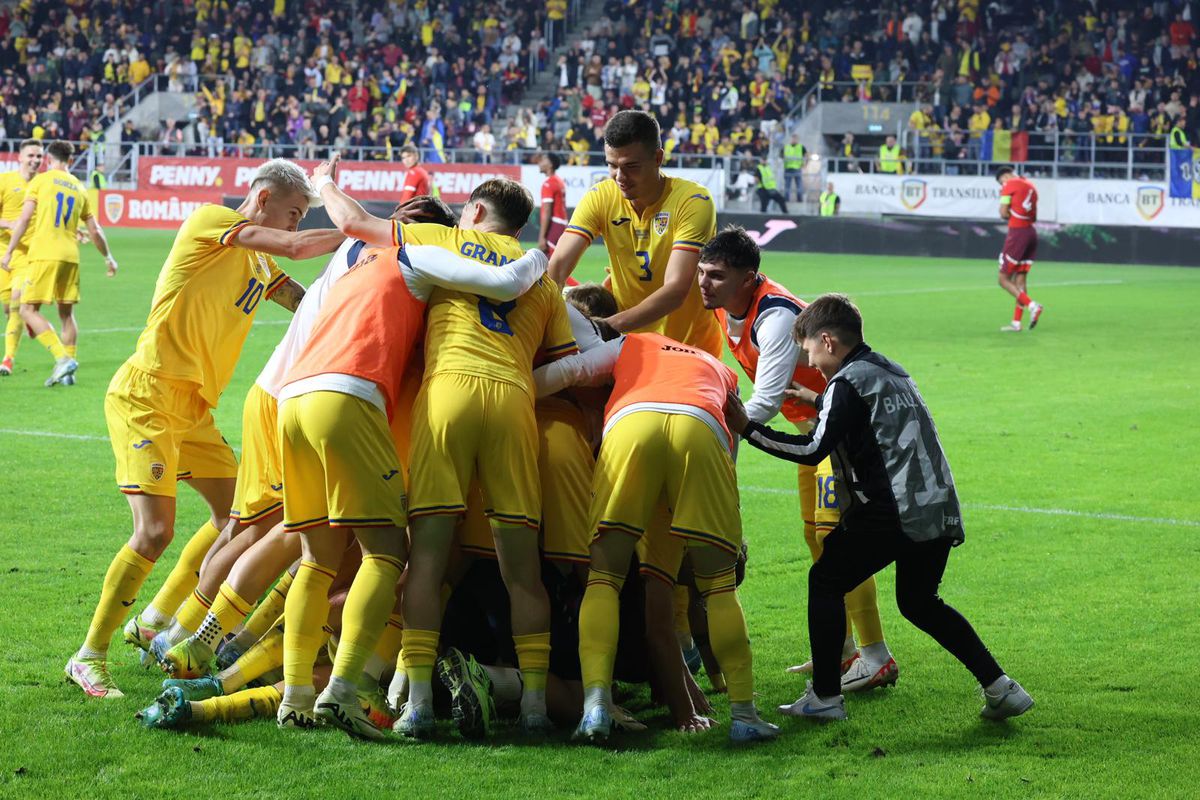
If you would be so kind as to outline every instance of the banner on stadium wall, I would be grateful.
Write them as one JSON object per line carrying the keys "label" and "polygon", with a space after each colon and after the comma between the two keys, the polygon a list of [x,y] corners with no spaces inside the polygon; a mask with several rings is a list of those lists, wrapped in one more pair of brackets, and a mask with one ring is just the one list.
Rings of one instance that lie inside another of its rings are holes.
{"label": "banner on stadium wall", "polygon": [[[557,172],[566,185],[566,204],[571,210],[578,205],[586,191],[593,185],[609,177],[609,173],[606,167],[561,166]],[[724,208],[725,192],[725,171],[721,168],[706,169],[692,168],[672,168],[668,166],[663,169],[666,174],[690,180],[705,186],[711,194],[716,210],[720,211]],[[524,165],[520,168],[522,182],[533,195],[535,203],[540,201],[541,187],[545,179],[536,165]]]}
{"label": "banner on stadium wall", "polygon": [[[995,220],[999,218],[999,185],[992,176],[939,176],[832,173],[827,176],[841,200],[841,212],[845,214],[883,214],[931,217]],[[1055,204],[1052,182],[1038,179],[1035,183],[1039,197],[1039,219],[1045,219],[1053,214]]]}
{"label": "banner on stadium wall", "polygon": [[1176,228],[1200,228],[1200,198],[1170,196],[1167,183],[1149,183],[1115,180],[1078,180],[1060,179],[1055,182],[1058,201],[1057,222],[1064,224],[1080,224]]}
{"label": "banner on stadium wall", "polygon": [[182,191],[101,191],[99,198],[97,216],[103,227],[117,227],[175,229],[197,208],[207,203],[221,204],[222,198],[220,191],[187,189]]}
{"label": "banner on stadium wall", "polygon": [[[138,164],[138,190],[216,189],[225,194],[244,194],[263,159],[158,157],[142,157]],[[379,162],[340,161],[338,171],[338,186],[358,199],[395,202],[403,187],[406,170],[401,163]],[[442,199],[449,203],[464,203],[473,189],[485,180],[501,177],[521,180],[521,168],[512,165],[464,164],[424,164]],[[321,162],[306,160],[295,161],[307,171]]]}

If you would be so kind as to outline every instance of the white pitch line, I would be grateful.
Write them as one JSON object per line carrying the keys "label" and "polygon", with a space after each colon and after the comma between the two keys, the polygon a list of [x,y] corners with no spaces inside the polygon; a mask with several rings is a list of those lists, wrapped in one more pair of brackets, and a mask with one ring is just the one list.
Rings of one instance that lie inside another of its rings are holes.
{"label": "white pitch line", "polygon": [[12,429],[0,429],[0,436],[14,435],[64,439],[74,440],[108,442],[108,437],[88,435],[73,434],[44,431],[36,431]]}
{"label": "white pitch line", "polygon": [[[887,296],[932,293],[948,293],[966,291],[994,291],[996,287],[993,283],[985,286],[970,285],[958,287],[935,287],[858,292],[852,291],[845,292],[852,297],[871,296]],[[1037,284],[1037,288],[1080,286],[1099,286],[1120,285],[1127,282],[1119,279],[1110,280],[1043,282]]]}
{"label": "white pitch line", "polygon": [[[141,332],[145,329],[145,325],[133,327],[122,327],[87,329],[83,329],[79,332],[83,334],[96,334],[119,333]],[[273,326],[290,324],[291,319],[287,320],[266,320],[256,321],[252,324],[256,326],[261,325],[268,325]]]}
{"label": "white pitch line", "polygon": [[[1167,525],[1185,527],[1200,527],[1200,520],[1136,516],[1104,512],[1087,512],[1068,509],[1048,508],[1040,508],[982,503],[964,503],[964,508],[1031,514],[1078,517],[1091,519]],[[796,490],[769,487],[751,486],[740,486],[741,491],[748,493],[797,496]]]}
{"label": "white pitch line", "polygon": [[[965,507],[970,508],[1018,513],[1078,517],[1091,519],[1167,525],[1185,527],[1200,527],[1200,520],[1136,516],[1104,512],[1087,512],[1068,509],[1040,508],[980,503],[965,503]],[[0,436],[12,435],[100,442],[109,442],[108,437],[54,432],[11,429],[0,429]],[[758,494],[782,495],[795,496],[797,491],[789,489],[755,486],[740,486],[741,491]]]}

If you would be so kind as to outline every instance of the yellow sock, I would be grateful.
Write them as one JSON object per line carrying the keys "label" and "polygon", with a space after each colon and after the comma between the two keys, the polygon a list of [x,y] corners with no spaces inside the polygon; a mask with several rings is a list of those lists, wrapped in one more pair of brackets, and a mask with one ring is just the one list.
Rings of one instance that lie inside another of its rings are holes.
{"label": "yellow sock", "polygon": [[551,647],[549,632],[513,636],[519,668],[521,671],[525,689],[531,691],[544,691],[546,687]]}
{"label": "yellow sock", "polygon": [[403,632],[403,617],[397,613],[393,613],[389,617],[378,639],[373,653],[364,669],[364,674],[369,675],[377,684],[383,671],[389,664],[396,663],[401,649]]}
{"label": "yellow sock", "polygon": [[438,631],[433,631],[405,628],[402,633],[402,649],[401,658],[410,683],[420,682],[427,683],[431,681],[433,668],[436,660],[440,635]]}
{"label": "yellow sock", "polygon": [[711,649],[719,664],[727,683],[731,703],[753,702],[753,684],[752,657],[744,615],[736,593],[735,570],[731,567],[725,571],[710,575],[695,574],[696,584],[707,605]]}
{"label": "yellow sock", "polygon": [[331,674],[357,685],[368,659],[371,657],[396,600],[395,590],[403,570],[403,562],[390,556],[371,554],[365,555],[345,600],[337,657]]}
{"label": "yellow sock", "polygon": [[688,617],[688,608],[691,604],[691,596],[685,584],[677,583],[671,596],[672,603],[676,614],[676,636],[683,640],[691,639],[691,621]]}
{"label": "yellow sock", "polygon": [[212,606],[212,600],[205,595],[198,588],[193,590],[191,594],[180,607],[176,615],[176,623],[189,634],[197,632],[203,624],[206,617]]}
{"label": "yellow sock", "polygon": [[324,641],[322,629],[328,618],[330,607],[328,593],[336,572],[313,562],[302,561],[285,604],[284,648],[283,665],[286,686],[313,686],[313,666],[319,649]]}
{"label": "yellow sock", "polygon": [[802,517],[804,538],[809,547],[815,562],[820,554],[820,545],[818,541],[817,526],[818,490],[816,474],[816,468],[808,465],[798,465],[798,493]]}
{"label": "yellow sock", "polygon": [[75,358],[77,354],[77,345],[63,345],[67,355],[72,358]]}
{"label": "yellow sock", "polygon": [[[167,620],[177,616],[181,605],[195,589],[198,583],[199,571],[204,558],[220,533],[210,520],[204,523],[187,542],[171,572],[151,602],[145,613],[154,619],[157,613]],[[200,613],[194,627],[184,626],[191,632],[196,631],[203,620],[204,613]]]}
{"label": "yellow sock", "polygon": [[38,342],[48,349],[51,354],[56,360],[65,357],[67,353],[65,348],[56,332],[50,328],[35,337]]}
{"label": "yellow sock", "polygon": [[241,597],[227,581],[221,586],[202,624],[196,631],[196,638],[213,649],[225,633],[246,618],[254,606]]}
{"label": "yellow sock", "polygon": [[125,545],[115,556],[106,573],[100,598],[94,612],[84,644],[84,655],[103,657],[107,652],[112,635],[124,620],[129,608],[136,600],[136,595],[155,563]]}
{"label": "yellow sock", "polygon": [[876,578],[871,576],[845,596],[847,619],[853,622],[853,628],[857,632],[859,646],[874,644],[885,640],[878,608]]}
{"label": "yellow sock", "polygon": [[293,581],[293,577],[289,571],[284,573],[246,621],[243,629],[253,635],[255,639],[261,638],[274,625],[276,620],[283,614],[285,601]]}
{"label": "yellow sock", "polygon": [[223,690],[227,693],[236,691],[261,676],[283,665],[284,657],[284,639],[282,627],[271,630],[243,654],[239,658],[232,667],[221,674]]}
{"label": "yellow sock", "polygon": [[274,717],[282,698],[278,690],[273,686],[242,690],[230,695],[215,697],[192,703],[192,719],[196,722],[211,722],[216,721],[231,722],[260,717]]}
{"label": "yellow sock", "polygon": [[592,568],[589,572],[587,584],[579,615],[579,652],[583,685],[585,689],[610,686],[619,632],[619,595],[625,580],[625,576]]}
{"label": "yellow sock", "polygon": [[21,334],[23,326],[23,322],[16,307],[10,311],[6,321],[5,332],[5,343],[4,358],[15,358],[21,338]]}

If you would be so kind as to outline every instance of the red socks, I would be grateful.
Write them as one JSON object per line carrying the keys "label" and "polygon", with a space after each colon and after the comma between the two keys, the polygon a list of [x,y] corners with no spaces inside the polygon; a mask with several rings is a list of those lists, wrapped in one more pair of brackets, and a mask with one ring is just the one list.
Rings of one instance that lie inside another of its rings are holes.
{"label": "red socks", "polygon": [[1019,306],[1023,308],[1028,306],[1032,301],[1026,292],[1022,291],[1020,295],[1018,296],[1016,301]]}

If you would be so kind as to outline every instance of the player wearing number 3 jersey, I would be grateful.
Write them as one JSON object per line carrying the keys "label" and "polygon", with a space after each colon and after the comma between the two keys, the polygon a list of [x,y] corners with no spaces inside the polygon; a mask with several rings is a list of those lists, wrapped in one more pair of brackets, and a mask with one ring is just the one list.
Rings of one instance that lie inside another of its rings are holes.
{"label": "player wearing number 3 jersey", "polygon": [[[271,255],[303,259],[335,251],[344,238],[338,230],[295,231],[314,198],[304,172],[290,162],[275,159],[261,166],[251,183],[248,197],[236,211],[213,205],[202,206],[183,223],[157,281],[148,321],[134,353],[112,378],[105,400],[105,413],[117,467],[117,484],[127,497],[133,515],[133,534],[109,567],[85,643],[67,665],[67,675],[92,697],[121,696],[108,673],[106,655],[110,640],[154,564],[174,537],[176,478],[187,478],[208,504],[212,517],[184,551],[196,550],[195,568],[228,519],[237,469],[236,459],[215,426],[212,411],[231,377],[255,313],[264,297],[294,310],[304,290],[279,270]],[[195,584],[195,572],[176,569],[167,581],[179,585],[173,611]]]}
{"label": "player wearing number 3 jersey", "polygon": [[704,309],[695,277],[700,250],[715,233],[715,206],[709,190],[699,184],[660,172],[663,150],[659,143],[659,127],[653,117],[641,111],[621,111],[605,127],[605,151],[610,177],[585,192],[552,256],[549,273],[562,285],[595,237],[603,237],[609,255],[611,288],[620,312],[604,320],[619,332],[656,332],[720,357],[722,336],[715,318]]}

